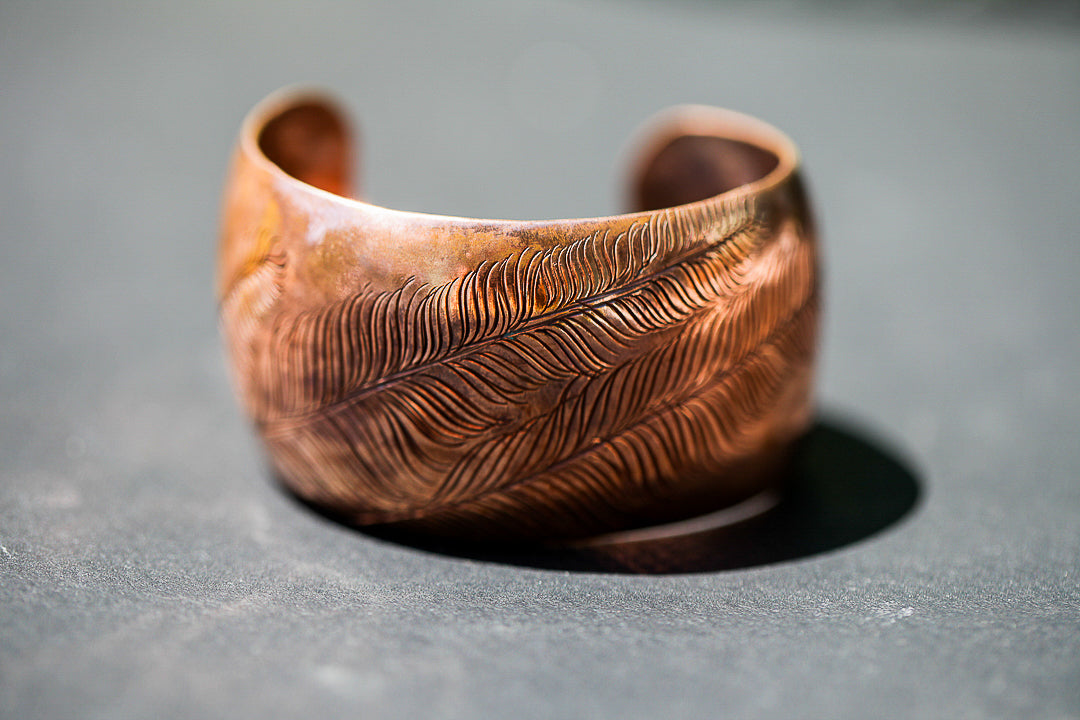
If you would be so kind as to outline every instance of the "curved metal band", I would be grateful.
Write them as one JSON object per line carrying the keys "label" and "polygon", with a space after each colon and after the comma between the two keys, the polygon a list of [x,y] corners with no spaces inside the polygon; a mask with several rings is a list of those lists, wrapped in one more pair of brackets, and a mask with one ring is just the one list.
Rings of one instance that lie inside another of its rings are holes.
{"label": "curved metal band", "polygon": [[264,100],[245,121],[226,187],[218,285],[222,325],[237,390],[286,485],[309,502],[357,523],[398,523],[427,532],[470,536],[577,537],[693,515],[747,498],[770,484],[790,444],[809,424],[818,307],[816,245],[792,142],[765,123],[735,113],[700,107],[680,108],[655,121],[647,135],[633,181],[635,213],[601,218],[526,222],[465,219],[396,211],[348,199],[350,140],[341,113],[320,95],[285,95]]}

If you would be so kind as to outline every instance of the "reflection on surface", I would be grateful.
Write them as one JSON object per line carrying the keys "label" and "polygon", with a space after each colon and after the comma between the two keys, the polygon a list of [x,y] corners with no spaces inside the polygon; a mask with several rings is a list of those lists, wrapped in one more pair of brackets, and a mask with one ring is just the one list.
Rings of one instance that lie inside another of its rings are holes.
{"label": "reflection on surface", "polygon": [[368,535],[444,555],[523,566],[576,571],[663,574],[731,570],[800,559],[856,543],[896,523],[914,508],[919,496],[919,484],[912,472],[887,450],[852,427],[820,420],[800,442],[784,493],[759,495],[735,507],[680,523],[607,536],[574,546],[497,550],[409,536],[384,529],[365,529]]}

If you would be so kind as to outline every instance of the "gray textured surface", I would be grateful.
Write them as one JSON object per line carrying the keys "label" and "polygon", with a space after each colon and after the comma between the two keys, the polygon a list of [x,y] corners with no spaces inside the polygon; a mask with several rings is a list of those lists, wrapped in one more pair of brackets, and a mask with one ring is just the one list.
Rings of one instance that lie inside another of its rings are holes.
{"label": "gray textured surface", "polygon": [[[947,18],[915,14],[890,22],[878,11],[798,11],[786,5],[472,3],[455,10],[418,6],[124,5],[0,4],[0,717],[705,717],[1080,717],[1080,372],[1080,180],[1080,36],[1068,3],[1032,23],[982,15],[979,4],[953,4]],[[881,534],[824,555],[738,571],[651,577],[539,570],[450,558],[401,547],[335,526],[300,507],[272,485],[229,391],[217,340],[211,284],[219,188],[228,151],[243,113],[267,91],[298,80],[336,88],[363,121],[368,196],[392,206],[478,215],[544,217],[615,211],[621,145],[642,118],[676,101],[721,104],[756,114],[787,130],[802,146],[827,242],[828,302],[820,386],[823,406],[886,439],[918,476],[924,500],[914,512]]]}

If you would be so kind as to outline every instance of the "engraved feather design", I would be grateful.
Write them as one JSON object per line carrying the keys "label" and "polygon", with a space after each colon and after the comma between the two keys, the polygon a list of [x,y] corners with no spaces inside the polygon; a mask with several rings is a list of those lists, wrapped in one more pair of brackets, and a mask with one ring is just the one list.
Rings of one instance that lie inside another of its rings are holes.
{"label": "engraved feather design", "polygon": [[[575,533],[575,529],[609,525],[674,492],[675,483],[706,486],[716,473],[732,474],[743,460],[786,441],[802,427],[816,324],[813,242],[790,219],[773,227],[751,198],[740,198],[659,212],[619,233],[595,233],[547,250],[525,249],[437,287],[410,281],[390,293],[365,290],[315,311],[269,314],[264,306],[278,297],[280,257],[267,253],[270,270],[251,272],[251,283],[265,277],[265,303],[257,307],[273,326],[267,347],[244,363],[253,378],[249,401],[277,465],[302,496],[366,522],[408,520],[449,533],[514,523],[522,534]],[[228,297],[222,315],[229,321],[241,305]],[[775,415],[791,415],[777,426]]]}

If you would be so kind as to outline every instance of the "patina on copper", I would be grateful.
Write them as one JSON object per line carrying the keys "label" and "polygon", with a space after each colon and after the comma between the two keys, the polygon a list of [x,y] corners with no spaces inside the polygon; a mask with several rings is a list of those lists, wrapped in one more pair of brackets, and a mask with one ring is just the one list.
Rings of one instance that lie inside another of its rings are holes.
{"label": "patina on copper", "polygon": [[680,108],[663,115],[648,131],[633,179],[634,213],[608,217],[530,222],[479,220],[396,211],[349,199],[351,148],[349,132],[334,104],[321,96],[289,94],[268,98],[245,121],[226,187],[218,285],[222,326],[238,394],[287,487],[313,504],[357,524],[394,523],[418,531],[475,538],[574,538],[693,516],[746,499],[770,486],[792,443],[809,426],[818,310],[816,243],[791,141],[764,122],[704,106]]}

